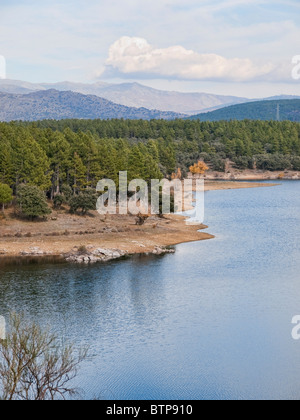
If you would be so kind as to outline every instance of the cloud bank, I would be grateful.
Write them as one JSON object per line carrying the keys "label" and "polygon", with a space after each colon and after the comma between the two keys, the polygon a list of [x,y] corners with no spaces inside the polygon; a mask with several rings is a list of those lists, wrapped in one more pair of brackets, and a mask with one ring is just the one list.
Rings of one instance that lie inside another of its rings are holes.
{"label": "cloud bank", "polygon": [[214,54],[201,54],[178,45],[159,49],[154,47],[148,43],[146,39],[137,37],[128,37],[124,36],[117,40],[109,49],[109,56],[105,63],[105,76],[112,75],[134,76],[142,78],[169,78],[183,80],[195,80],[243,82],[256,80],[268,77],[275,69],[273,64],[269,64],[257,65],[247,58],[228,58]]}

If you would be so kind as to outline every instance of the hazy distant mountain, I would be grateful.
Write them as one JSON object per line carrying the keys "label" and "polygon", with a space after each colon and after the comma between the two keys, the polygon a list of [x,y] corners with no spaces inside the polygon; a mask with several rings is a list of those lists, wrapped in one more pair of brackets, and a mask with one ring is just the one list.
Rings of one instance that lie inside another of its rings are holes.
{"label": "hazy distant mountain", "polygon": [[278,116],[281,121],[287,120],[296,122],[300,122],[300,99],[291,99],[289,100],[269,100],[247,103],[223,108],[212,112],[204,113],[190,117],[190,119],[198,119],[202,121],[238,120],[242,120],[246,119],[253,120],[277,120]]}
{"label": "hazy distant mountain", "polygon": [[[265,100],[271,101],[276,100],[287,100],[300,99],[300,96],[292,95],[281,95],[277,96],[274,96],[262,99]],[[258,99],[255,101],[259,101],[259,99]],[[260,100],[261,102],[261,99]]]}
{"label": "hazy distant mountain", "polygon": [[[6,84],[1,86],[0,87],[0,92],[4,93],[19,94],[24,94],[33,92],[32,90],[21,86],[18,86]],[[1,78],[0,81],[1,83]]]}
{"label": "hazy distant mountain", "polygon": [[24,94],[39,91],[54,89],[60,91],[71,91],[80,93],[86,95],[95,95],[121,105],[129,107],[143,107],[149,109],[188,114],[186,115],[192,115],[215,110],[231,105],[263,100],[273,100],[296,99],[300,97],[285,95],[253,100],[241,97],[216,95],[205,93],[186,93],[158,90],[135,83],[111,84],[101,82],[90,84],[68,82],[35,84],[27,82],[5,79],[0,81],[0,92],[16,94]]}
{"label": "hazy distant mountain", "polygon": [[244,98],[239,98],[232,96],[222,96],[203,93],[184,93],[158,90],[135,83],[126,83],[124,84],[103,86],[99,89],[97,89],[98,95],[115,102],[128,106],[141,106],[150,109],[159,109],[165,111],[170,111],[188,114],[192,115],[200,111],[210,109],[214,107],[222,106],[235,103],[242,103],[247,100]]}
{"label": "hazy distant mountain", "polygon": [[36,90],[32,84],[25,82],[19,82],[18,80],[18,83],[12,80],[0,79],[0,92],[4,93],[19,94],[24,94],[33,92]]}
{"label": "hazy distant mountain", "polygon": [[0,92],[10,93],[17,94],[29,93],[37,91],[50,90],[67,91],[71,91],[80,93],[85,94],[92,94],[98,96],[97,90],[110,85],[101,82],[94,84],[85,84],[69,82],[63,82],[50,84],[42,83],[41,84],[7,79],[0,79]]}
{"label": "hazy distant mountain", "polygon": [[80,119],[110,119],[114,118],[135,119],[175,119],[186,115],[169,112],[164,112],[142,108],[134,108],[126,107],[96,96],[82,94],[69,91],[59,91],[51,90],[32,92],[28,94],[22,94],[0,93],[0,121],[10,121],[14,120],[33,121],[45,119],[71,119],[75,118]]}
{"label": "hazy distant mountain", "polygon": [[26,82],[9,80],[0,80],[0,91],[8,93],[14,93],[19,94],[37,91],[53,89],[61,91],[71,91],[89,95],[95,95],[125,106],[134,107],[144,107],[148,109],[158,109],[164,111],[169,111],[183,113],[190,115],[204,111],[214,109],[231,104],[246,102],[249,99],[232,96],[225,96],[202,93],[185,93],[165,91],[150,88],[137,83],[109,84],[101,82],[89,84],[66,82],[50,84],[43,83],[41,84],[35,84]]}

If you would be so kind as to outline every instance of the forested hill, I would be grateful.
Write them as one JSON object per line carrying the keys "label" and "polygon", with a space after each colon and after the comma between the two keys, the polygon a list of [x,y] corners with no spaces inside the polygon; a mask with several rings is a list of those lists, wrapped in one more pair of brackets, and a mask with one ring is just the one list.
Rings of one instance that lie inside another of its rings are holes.
{"label": "forested hill", "polygon": [[225,172],[227,158],[239,169],[252,169],[278,171],[292,170],[300,171],[300,124],[292,122],[261,121],[203,122],[178,119],[170,121],[160,120],[71,120],[0,123],[0,183],[8,184],[15,192],[20,184],[35,185],[53,197],[60,188],[64,186],[76,193],[88,188],[95,188],[99,179],[108,178],[118,182],[119,171],[128,171],[128,179],[143,179],[148,181],[163,177],[170,177],[179,167],[183,176],[187,175],[190,167],[200,160],[208,164],[212,171]]}
{"label": "forested hill", "polygon": [[277,120],[278,104],[279,106],[279,116],[281,121],[286,121],[300,122],[300,99],[294,99],[292,100],[260,101],[230,106],[212,112],[200,114],[190,117],[190,119],[198,119],[202,121],[243,120],[247,119],[250,120],[260,120],[264,121],[273,120]]}
{"label": "forested hill", "polygon": [[87,119],[108,119],[117,118],[150,120],[151,119],[174,119],[185,115],[172,112],[164,112],[156,110],[149,110],[145,108],[134,108],[116,104],[108,100],[91,95],[85,95],[69,91],[60,92],[55,90],[48,90],[46,91],[40,91],[22,95],[18,94],[0,93],[0,121],[6,122],[19,120],[22,121],[34,121],[46,119],[68,119],[72,118]]}

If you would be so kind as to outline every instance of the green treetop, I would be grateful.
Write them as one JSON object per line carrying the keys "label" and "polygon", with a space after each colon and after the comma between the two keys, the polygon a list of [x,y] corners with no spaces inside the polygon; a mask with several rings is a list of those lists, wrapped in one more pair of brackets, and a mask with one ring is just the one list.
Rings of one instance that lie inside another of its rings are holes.
{"label": "green treetop", "polygon": [[8,185],[0,183],[0,203],[2,206],[2,210],[4,214],[5,203],[6,204],[12,201],[12,190]]}

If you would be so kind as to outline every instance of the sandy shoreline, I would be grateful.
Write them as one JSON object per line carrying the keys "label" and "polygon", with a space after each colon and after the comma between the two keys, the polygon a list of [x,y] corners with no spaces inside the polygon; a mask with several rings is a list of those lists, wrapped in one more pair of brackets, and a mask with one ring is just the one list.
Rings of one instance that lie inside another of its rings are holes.
{"label": "sandy shoreline", "polygon": [[[164,252],[165,247],[173,246],[182,243],[211,239],[215,237],[203,231],[208,226],[200,225],[187,225],[184,216],[171,215],[164,218],[150,217],[143,226],[137,226],[135,216],[100,216],[96,211],[85,217],[71,215],[62,210],[53,212],[47,222],[36,222],[22,221],[12,216],[0,221],[0,260],[6,257],[37,256],[35,257],[78,255],[84,248],[90,255],[98,249],[116,250],[125,255],[148,253],[160,254]],[[205,191],[243,188],[270,187],[277,184],[272,184],[207,181]]]}
{"label": "sandy shoreline", "polygon": [[205,177],[206,181],[222,181],[226,182],[231,181],[274,181],[274,182],[282,180],[300,180],[300,172],[292,170],[278,171],[267,171],[251,169],[240,170],[235,168],[234,167],[232,162],[227,162],[225,172],[220,172],[210,171],[206,172]]}
{"label": "sandy shoreline", "polygon": [[[85,248],[91,252],[99,248],[113,250],[119,250],[125,252],[126,255],[145,253],[153,253],[156,249],[176,245],[180,243],[210,239],[214,237],[207,233],[198,231],[208,228],[202,225],[194,226],[186,225],[184,217],[171,215],[163,219],[156,218],[149,218],[144,226],[135,226],[135,217],[125,216],[109,216],[104,223],[95,214],[95,218],[85,217],[77,221],[85,224],[84,230],[80,231],[71,230],[66,234],[64,230],[58,230],[50,232],[51,222],[45,222],[47,225],[47,231],[40,226],[40,231],[36,232],[37,228],[30,223],[16,234],[20,237],[0,237],[0,257],[33,256],[57,256],[78,253],[80,249]],[[89,231],[91,223],[103,227],[99,230]],[[64,215],[56,215],[57,219],[65,225],[67,224]],[[28,237],[28,231],[31,231],[31,237]],[[72,217],[73,224],[77,218]],[[6,228],[6,231],[11,230]]]}
{"label": "sandy shoreline", "polygon": [[265,183],[261,182],[231,181],[205,181],[205,191],[225,190],[240,189],[257,188],[261,188],[278,186],[281,184],[277,183]]}

